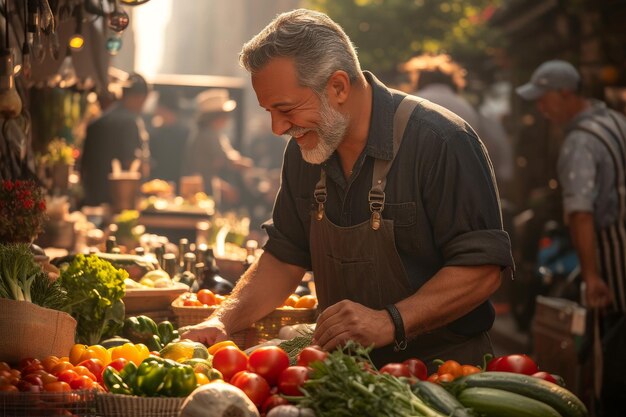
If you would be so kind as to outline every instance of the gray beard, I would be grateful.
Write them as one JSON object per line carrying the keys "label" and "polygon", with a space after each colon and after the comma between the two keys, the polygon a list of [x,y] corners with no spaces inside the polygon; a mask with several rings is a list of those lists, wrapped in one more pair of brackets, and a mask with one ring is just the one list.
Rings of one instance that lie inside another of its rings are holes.
{"label": "gray beard", "polygon": [[301,149],[302,156],[305,161],[312,164],[320,164],[326,161],[337,148],[343,139],[348,127],[349,121],[349,117],[342,114],[330,106],[325,95],[321,96],[320,115],[321,120],[318,127],[314,129],[305,129],[298,127],[291,128],[287,133],[292,136],[296,136],[304,131],[315,131],[318,136],[318,142],[313,149]]}

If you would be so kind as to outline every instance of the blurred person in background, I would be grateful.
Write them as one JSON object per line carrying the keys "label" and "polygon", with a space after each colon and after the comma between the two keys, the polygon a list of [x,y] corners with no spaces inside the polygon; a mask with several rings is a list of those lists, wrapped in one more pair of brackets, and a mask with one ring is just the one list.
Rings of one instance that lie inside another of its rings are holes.
{"label": "blurred person in background", "polygon": [[223,210],[241,207],[246,199],[246,192],[241,173],[245,170],[252,167],[252,160],[241,155],[232,145],[226,131],[232,120],[232,112],[238,104],[230,98],[228,90],[219,88],[213,88],[200,93],[196,98],[197,111],[196,120],[196,125],[188,141],[183,164],[183,175],[202,175],[205,192],[216,200],[217,208]]}
{"label": "blurred person in background", "polygon": [[425,54],[413,58],[400,66],[401,70],[408,73],[414,95],[424,98],[453,112],[467,122],[476,132],[485,145],[489,153],[499,185],[510,182],[513,175],[513,150],[500,119],[479,111],[461,94],[466,85],[466,70],[446,54]]}
{"label": "blurred person in background", "polygon": [[574,246],[579,258],[582,278],[585,285],[584,300],[588,309],[600,316],[604,359],[602,391],[600,405],[602,416],[626,416],[626,407],[622,396],[626,390],[626,361],[622,358],[626,348],[626,127],[626,116],[608,108],[603,102],[585,97],[581,92],[581,77],[576,68],[566,61],[552,60],[542,64],[534,71],[529,82],[516,89],[517,94],[527,101],[534,101],[539,112],[553,123],[564,129],[565,139],[560,149],[557,169],[563,196],[563,208]]}
{"label": "blurred person in background", "polygon": [[[100,117],[88,125],[81,155],[80,166],[81,183],[84,189],[84,205],[95,206],[110,202],[108,176],[112,171],[112,162],[115,158],[120,161],[123,170],[128,170],[132,162],[137,159],[145,163],[148,159],[145,154],[149,154],[148,143],[149,136],[146,130],[143,120],[140,116],[150,89],[146,81],[140,74],[132,73],[123,86],[121,99],[109,106]],[[141,166],[142,172],[147,172],[148,167]]]}
{"label": "blurred person in background", "polygon": [[149,127],[151,163],[151,178],[160,179],[173,183],[176,188],[181,176],[184,151],[190,132],[190,128],[181,114],[180,96],[176,90],[166,89],[160,91],[156,108],[152,116]]}
{"label": "blurred person in background", "polygon": [[508,235],[502,229],[497,192],[485,150],[472,130],[459,117],[431,103],[387,88],[371,72],[361,71],[354,47],[341,27],[324,14],[300,8],[280,15],[243,47],[239,60],[249,72],[260,106],[270,114],[273,133],[291,136],[284,157],[280,188],[273,210],[273,220],[264,225],[269,237],[261,256],[243,275],[229,299],[204,322],[181,330],[181,336],[211,344],[247,327],[273,311],[296,289],[306,271],[313,270],[320,313],[312,341],[328,351],[351,340],[374,348],[370,355],[377,366],[414,357],[422,358],[434,370],[434,358],[454,359],[463,363],[479,364],[492,347],[487,333],[496,317],[488,298],[500,286],[500,274],[513,266]]}

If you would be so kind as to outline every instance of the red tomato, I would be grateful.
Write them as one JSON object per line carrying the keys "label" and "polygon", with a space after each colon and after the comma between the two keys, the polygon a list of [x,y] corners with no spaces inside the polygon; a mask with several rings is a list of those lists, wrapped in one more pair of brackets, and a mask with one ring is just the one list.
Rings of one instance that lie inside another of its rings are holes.
{"label": "red tomato", "polygon": [[90,358],[81,362],[76,366],[83,366],[89,370],[96,378],[97,382],[102,382],[102,374],[104,366],[101,360],[96,358]]}
{"label": "red tomato", "polygon": [[487,371],[510,372],[531,375],[539,371],[535,362],[528,356],[524,354],[513,354],[492,359],[487,366]]}
{"label": "red tomato", "polygon": [[52,382],[44,385],[44,391],[53,392],[67,392],[71,391],[71,387],[66,382],[60,381],[56,381],[58,382]]}
{"label": "red tomato", "polygon": [[437,372],[440,376],[444,374],[451,374],[454,378],[459,377],[463,375],[463,370],[461,364],[456,361],[452,360],[448,360],[441,364],[438,368]]}
{"label": "red tomato", "polygon": [[[128,362],[128,360],[124,358],[120,357],[110,362],[107,366],[107,367],[111,367],[118,371],[121,371]],[[104,369],[101,371],[104,372]]]}
{"label": "red tomato", "polygon": [[541,371],[533,374],[531,375],[534,377],[542,379],[553,383],[558,384],[557,380],[549,373],[542,371]]}
{"label": "red tomato", "polygon": [[93,382],[97,380],[96,376],[88,369],[85,367],[80,365],[76,365],[73,370],[80,376],[87,376],[93,380]]}
{"label": "red tomato", "polygon": [[379,372],[388,374],[392,375],[396,377],[403,377],[410,378],[411,374],[409,368],[406,364],[402,363],[390,363],[385,365],[381,368]]}
{"label": "red tomato", "polygon": [[401,362],[408,367],[411,376],[418,378],[420,380],[426,380],[428,376],[428,371],[426,366],[423,361],[415,358],[411,358]]}
{"label": "red tomato", "polygon": [[277,346],[264,346],[253,351],[248,358],[248,370],[261,375],[271,386],[276,385],[278,378],[284,369],[286,369],[289,365],[289,357],[286,352]]}
{"label": "red tomato", "polygon": [[34,373],[23,376],[21,380],[26,381],[33,385],[36,385],[40,387],[43,387],[43,381],[40,375]]}
{"label": "red tomato", "polygon": [[6,384],[4,385],[0,385],[0,392],[15,392],[19,391],[18,388],[14,385],[10,384]]}
{"label": "red tomato", "polygon": [[83,390],[92,388],[95,383],[95,381],[88,376],[86,375],[80,375],[79,377],[69,382],[71,388],[75,390]]}
{"label": "red tomato", "polygon": [[17,389],[22,392],[40,392],[41,390],[41,386],[33,384],[25,380],[20,380],[16,385]]}
{"label": "red tomato", "polygon": [[277,394],[272,394],[265,400],[261,408],[261,413],[265,415],[266,414],[273,408],[278,406],[281,405],[288,405],[289,403],[285,398]]}
{"label": "red tomato", "polygon": [[302,366],[310,366],[310,363],[316,361],[321,361],[325,360],[329,353],[324,351],[317,345],[313,345],[305,348],[298,354],[297,359],[297,365]]}
{"label": "red tomato", "polygon": [[24,375],[30,374],[40,370],[44,369],[43,363],[42,365],[38,360],[37,362],[33,362],[23,368],[21,368],[21,374]]}
{"label": "red tomato", "polygon": [[212,362],[213,367],[222,373],[224,381],[230,381],[230,378],[238,372],[246,370],[248,365],[248,358],[244,352],[233,346],[225,346],[215,352]]}
{"label": "red tomato", "polygon": [[36,364],[41,364],[41,362],[37,359],[29,357],[20,360],[18,364],[17,369],[21,371],[31,365]]}
{"label": "red tomato", "polygon": [[216,304],[216,299],[215,294],[210,290],[206,289],[202,289],[197,292],[197,299],[201,304],[205,304],[211,306],[215,304]]}
{"label": "red tomato", "polygon": [[297,365],[295,366],[290,366],[281,373],[278,380],[278,388],[280,393],[292,396],[302,396],[303,394],[300,390],[300,388],[308,378],[309,374],[309,368]]}
{"label": "red tomato", "polygon": [[242,390],[255,405],[258,409],[270,395],[270,387],[266,380],[262,376],[255,373],[246,371],[245,370],[237,373],[231,379],[230,383]]}
{"label": "red tomato", "polygon": [[77,373],[73,370],[65,370],[58,374],[58,381],[61,381],[69,384],[70,382],[79,377],[79,374]]}

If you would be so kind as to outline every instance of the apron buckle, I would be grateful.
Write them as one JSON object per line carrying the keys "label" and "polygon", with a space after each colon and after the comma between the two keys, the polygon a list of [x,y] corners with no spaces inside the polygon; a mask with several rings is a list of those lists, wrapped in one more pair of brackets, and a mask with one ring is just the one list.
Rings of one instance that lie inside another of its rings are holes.
{"label": "apron buckle", "polygon": [[324,215],[324,205],[323,203],[319,203],[316,215],[316,218],[318,221],[323,219]]}
{"label": "apron buckle", "polygon": [[381,224],[381,216],[382,218],[380,211],[374,211],[372,212],[371,221],[371,226],[373,230],[377,230],[380,228]]}

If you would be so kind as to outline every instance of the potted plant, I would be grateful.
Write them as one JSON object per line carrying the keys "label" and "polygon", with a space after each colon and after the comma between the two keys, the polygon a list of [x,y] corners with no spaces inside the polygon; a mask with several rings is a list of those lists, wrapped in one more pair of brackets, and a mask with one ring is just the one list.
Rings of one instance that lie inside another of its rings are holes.
{"label": "potted plant", "polygon": [[43,188],[31,180],[3,180],[0,186],[0,243],[16,242],[31,243],[41,231],[46,217],[46,203]]}
{"label": "potted plant", "polygon": [[65,139],[61,138],[56,138],[51,140],[47,147],[47,151],[40,159],[40,163],[48,170],[52,183],[52,188],[62,191],[66,191],[68,187],[70,169],[73,165],[75,160],[74,155],[74,147],[66,143]]}

